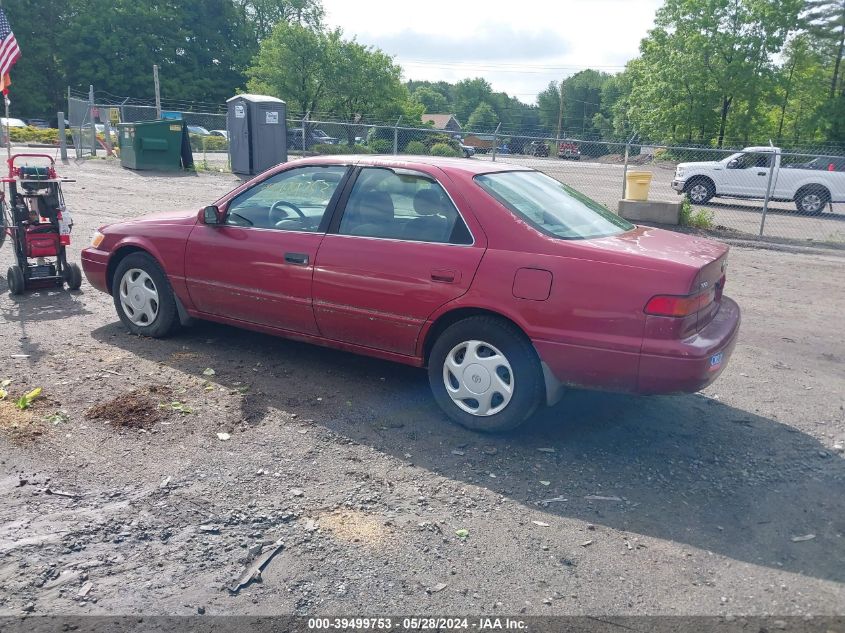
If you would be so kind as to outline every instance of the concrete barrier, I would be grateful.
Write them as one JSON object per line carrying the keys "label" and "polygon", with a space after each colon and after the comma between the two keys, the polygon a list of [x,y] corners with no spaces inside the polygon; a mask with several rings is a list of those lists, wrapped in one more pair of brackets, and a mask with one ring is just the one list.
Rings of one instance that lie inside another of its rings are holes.
{"label": "concrete barrier", "polygon": [[675,225],[679,224],[679,218],[681,206],[681,202],[650,201],[620,200],[618,206],[618,213],[621,217],[635,222],[640,221]]}

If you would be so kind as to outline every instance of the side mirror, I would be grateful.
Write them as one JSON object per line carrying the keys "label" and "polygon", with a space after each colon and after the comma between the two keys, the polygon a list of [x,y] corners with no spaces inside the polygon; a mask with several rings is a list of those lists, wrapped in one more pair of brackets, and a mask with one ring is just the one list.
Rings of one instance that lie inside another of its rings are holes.
{"label": "side mirror", "polygon": [[204,224],[209,225],[217,225],[221,223],[221,216],[220,211],[218,207],[214,205],[208,205],[203,210],[203,220]]}
{"label": "side mirror", "polygon": [[728,162],[727,167],[729,169],[736,169],[738,165],[739,164],[737,159],[733,159]]}

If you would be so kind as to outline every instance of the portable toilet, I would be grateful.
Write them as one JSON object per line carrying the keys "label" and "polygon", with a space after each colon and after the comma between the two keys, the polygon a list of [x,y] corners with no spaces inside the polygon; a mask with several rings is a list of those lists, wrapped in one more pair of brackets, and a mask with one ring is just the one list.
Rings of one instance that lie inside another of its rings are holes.
{"label": "portable toilet", "polygon": [[227,100],[227,125],[229,137],[229,153],[231,168],[234,173],[252,175],[257,174],[287,160],[286,105],[284,101],[270,96],[246,94],[241,94]]}

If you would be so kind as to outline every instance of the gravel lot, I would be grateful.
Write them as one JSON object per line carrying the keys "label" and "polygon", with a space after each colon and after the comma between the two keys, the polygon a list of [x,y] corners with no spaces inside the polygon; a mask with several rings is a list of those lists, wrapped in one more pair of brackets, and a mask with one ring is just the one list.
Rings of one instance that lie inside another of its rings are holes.
{"label": "gravel lot", "polygon": [[[737,351],[722,378],[700,395],[642,398],[574,391],[520,432],[502,436],[476,435],[446,422],[430,397],[424,371],[203,322],[164,341],[132,337],[120,326],[110,298],[84,285],[79,293],[43,291],[12,299],[0,280],[0,377],[14,397],[40,385],[45,394],[23,413],[0,401],[0,614],[165,614],[220,613],[377,614],[842,614],[845,610],[845,459],[845,347],[841,334],[845,259],[839,253],[816,255],[734,247],[726,290],[745,310]],[[155,175],[122,170],[112,162],[90,161],[63,171],[79,181],[64,188],[75,215],[73,259],[98,225],[144,212],[207,204],[236,184],[233,175]],[[87,410],[135,390],[150,403],[145,428],[118,407],[110,419],[88,417]],[[256,582],[234,594],[228,590],[250,562],[279,544],[284,544]],[[0,250],[0,271],[12,263],[9,245]]]}

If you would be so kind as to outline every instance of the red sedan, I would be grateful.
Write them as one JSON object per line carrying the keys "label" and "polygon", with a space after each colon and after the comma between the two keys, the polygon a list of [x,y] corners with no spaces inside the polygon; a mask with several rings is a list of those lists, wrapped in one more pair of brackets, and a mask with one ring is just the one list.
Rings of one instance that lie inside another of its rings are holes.
{"label": "red sedan", "polygon": [[499,163],[428,158],[320,157],[282,164],[249,181],[201,211],[159,214],[102,227],[81,259],[91,285],[112,295],[120,320],[135,334],[163,338],[192,316],[427,368],[434,399],[453,420],[470,428],[489,431],[516,428],[543,403],[554,404],[565,386],[647,394],[693,392],[711,383],[724,368],[735,345],[740,321],[738,304],[723,295],[728,247],[720,243],[653,228],[634,226],[578,192],[537,171]]}

